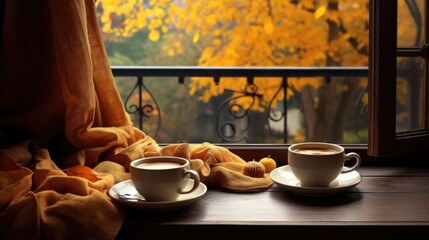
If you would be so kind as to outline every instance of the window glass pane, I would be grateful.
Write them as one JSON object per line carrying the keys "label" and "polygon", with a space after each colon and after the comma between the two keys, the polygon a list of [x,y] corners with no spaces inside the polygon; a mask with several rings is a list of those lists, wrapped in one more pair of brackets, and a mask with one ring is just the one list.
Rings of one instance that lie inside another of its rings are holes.
{"label": "window glass pane", "polygon": [[397,85],[397,99],[396,110],[397,114],[396,121],[396,131],[401,132],[413,130],[424,129],[424,115],[426,80],[426,72],[425,61],[421,58],[404,58],[398,58],[397,65],[398,72]]}
{"label": "window glass pane", "polygon": [[398,6],[397,43],[398,47],[416,47],[420,46],[424,43],[426,34],[426,21],[425,0],[398,0]]}
{"label": "window glass pane", "polygon": [[[368,0],[320,1],[307,0],[295,1],[163,0],[121,0],[117,1],[97,1],[97,8],[102,34],[111,66],[147,66],[250,67],[366,67],[368,63]],[[139,102],[138,90],[131,93],[137,81],[137,76],[129,78],[117,77],[117,84],[126,103],[135,125],[161,142],[174,142],[178,141],[195,142],[207,141],[214,142],[284,143],[302,141],[326,141],[342,143],[367,143],[367,118],[366,114],[368,81],[365,74],[346,73],[347,78],[334,74],[316,75],[309,79],[306,69],[297,70],[294,76],[262,77],[249,80],[249,76],[238,79],[229,79],[222,77],[218,83],[212,78],[205,79],[188,76],[180,85],[176,78],[145,77],[138,87],[148,92],[141,95],[141,105],[132,106],[131,100]],[[139,111],[153,117],[140,117]]]}

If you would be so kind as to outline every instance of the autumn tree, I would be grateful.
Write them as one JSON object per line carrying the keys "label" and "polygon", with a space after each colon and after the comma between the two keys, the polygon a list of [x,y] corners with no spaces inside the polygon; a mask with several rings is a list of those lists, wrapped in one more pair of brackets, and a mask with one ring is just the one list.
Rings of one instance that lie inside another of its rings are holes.
{"label": "autumn tree", "polygon": [[[148,39],[155,42],[163,39],[163,50],[171,57],[187,53],[186,43],[191,43],[200,53],[197,65],[204,66],[368,66],[368,0],[288,0],[243,1],[235,0],[200,1],[190,0],[152,0],[148,1],[138,0],[102,0],[97,3],[102,10],[100,18],[103,32],[110,38],[127,38],[143,28],[148,30]],[[367,85],[367,79],[350,79],[344,78],[327,80],[323,78],[290,78],[288,84],[288,98],[293,97],[299,101],[305,124],[305,140],[341,142],[343,134],[353,105],[358,98],[365,104],[367,100],[366,94],[361,97]],[[200,101],[207,101],[227,90],[242,90],[246,85],[246,79],[223,79],[218,85],[211,79],[194,78],[190,87],[190,94],[202,92]],[[256,78],[254,83],[262,97],[251,107],[256,111],[267,111],[267,104],[276,96],[275,104],[283,99],[283,94],[273,96],[281,84],[280,78]],[[250,104],[248,99],[243,99],[242,105]]]}

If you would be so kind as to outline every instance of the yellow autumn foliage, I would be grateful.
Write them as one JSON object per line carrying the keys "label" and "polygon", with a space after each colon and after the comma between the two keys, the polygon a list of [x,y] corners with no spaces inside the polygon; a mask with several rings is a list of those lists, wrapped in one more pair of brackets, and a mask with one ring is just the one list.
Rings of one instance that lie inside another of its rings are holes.
{"label": "yellow autumn foliage", "polygon": [[[149,30],[148,38],[151,42],[163,39],[164,49],[169,56],[175,56],[179,54],[186,54],[185,42],[192,43],[201,50],[197,65],[204,66],[323,66],[340,64],[344,66],[368,66],[368,55],[361,49],[368,49],[369,32],[368,27],[368,0],[325,0],[317,1],[309,0],[287,1],[281,0],[259,1],[203,0],[199,1],[191,0],[174,1],[170,0],[99,0],[96,5],[102,9],[99,19],[101,23],[103,33],[111,37],[130,37],[137,31],[145,28]],[[219,84],[214,84],[213,79],[193,78],[190,87],[190,94],[202,92],[201,101],[209,101],[211,97],[223,93],[224,89],[243,91],[247,83],[245,78],[222,79]],[[254,83],[257,87],[257,93],[262,95],[261,101],[268,102],[277,90],[281,82],[281,78],[265,79],[255,79]],[[323,78],[289,78],[289,84],[298,91],[306,85],[316,89],[322,86]],[[402,22],[398,27],[399,34],[413,34],[412,22]],[[336,38],[330,40],[329,29],[336,25]],[[259,108],[259,102],[254,103],[243,97],[244,105],[252,104],[255,109]],[[400,43],[409,44],[410,38],[400,39]],[[366,80],[360,80],[360,86],[366,87]],[[283,97],[282,92],[275,97],[280,101]],[[288,97],[295,93],[288,89]],[[399,11],[407,8],[399,6]],[[329,7],[338,3],[336,8]],[[362,101],[367,102],[366,95]],[[340,92],[348,89],[339,89]]]}

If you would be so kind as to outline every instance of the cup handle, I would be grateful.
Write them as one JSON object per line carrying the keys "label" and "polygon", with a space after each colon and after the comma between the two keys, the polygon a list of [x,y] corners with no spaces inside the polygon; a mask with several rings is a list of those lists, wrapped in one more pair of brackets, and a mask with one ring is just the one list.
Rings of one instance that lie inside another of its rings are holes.
{"label": "cup handle", "polygon": [[359,167],[361,163],[361,157],[356,153],[352,152],[345,155],[345,161],[347,161],[351,159],[351,158],[355,158],[356,160],[356,162],[354,166],[350,167],[343,167],[341,173],[347,173],[352,171]]}
{"label": "cup handle", "polygon": [[182,189],[180,192],[182,194],[190,193],[198,188],[200,183],[200,179],[199,175],[196,171],[192,170],[186,170],[184,174],[184,175],[189,174],[192,179],[193,177],[194,183],[194,184],[192,188],[186,191]]}

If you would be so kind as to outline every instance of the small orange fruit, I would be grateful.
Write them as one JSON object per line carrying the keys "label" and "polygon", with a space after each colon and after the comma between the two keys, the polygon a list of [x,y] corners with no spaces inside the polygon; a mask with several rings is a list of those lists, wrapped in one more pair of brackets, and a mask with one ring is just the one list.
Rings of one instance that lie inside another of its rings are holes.
{"label": "small orange fruit", "polygon": [[270,155],[267,157],[263,158],[259,161],[263,166],[264,164],[265,170],[266,171],[264,172],[269,173],[276,168],[276,162],[272,157],[271,159]]}

